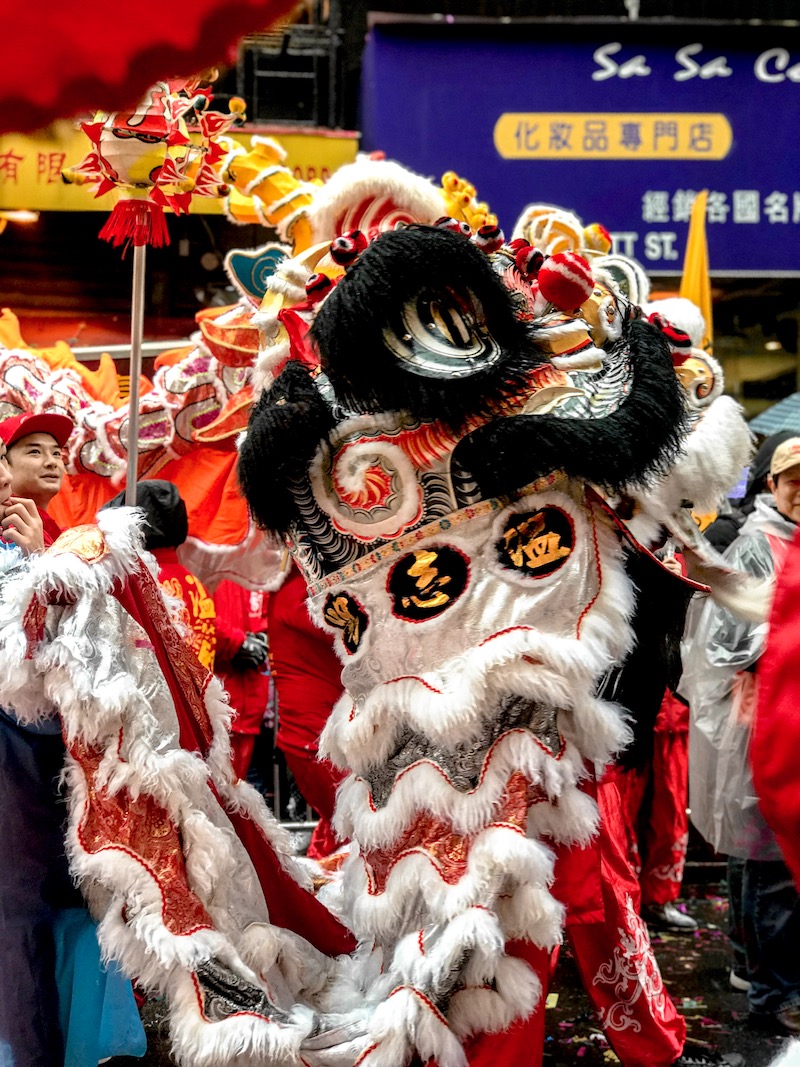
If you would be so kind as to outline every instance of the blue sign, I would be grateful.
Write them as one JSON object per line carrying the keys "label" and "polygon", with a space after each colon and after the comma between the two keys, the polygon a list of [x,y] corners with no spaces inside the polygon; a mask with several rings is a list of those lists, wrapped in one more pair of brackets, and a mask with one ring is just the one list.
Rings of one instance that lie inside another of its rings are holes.
{"label": "blue sign", "polygon": [[708,188],[707,229],[711,274],[800,274],[800,34],[769,27],[727,27],[723,47],[709,28],[638,24],[494,26],[385,23],[371,27],[364,58],[362,88],[363,145],[436,180],[451,169],[476,186],[479,198],[488,202],[508,236],[527,204],[548,203],[574,211],[586,223],[599,222],[613,234],[616,250],[635,257],[653,274],[680,274],[692,200],[698,191]]}

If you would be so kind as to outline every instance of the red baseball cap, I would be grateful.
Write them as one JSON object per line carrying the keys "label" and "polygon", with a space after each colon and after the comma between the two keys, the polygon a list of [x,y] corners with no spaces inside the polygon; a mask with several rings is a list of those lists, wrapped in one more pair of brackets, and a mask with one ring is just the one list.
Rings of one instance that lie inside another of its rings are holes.
{"label": "red baseball cap", "polygon": [[46,433],[52,436],[61,447],[65,445],[74,427],[73,421],[67,416],[54,413],[39,413],[25,412],[0,422],[0,437],[8,449],[22,437],[35,433]]}

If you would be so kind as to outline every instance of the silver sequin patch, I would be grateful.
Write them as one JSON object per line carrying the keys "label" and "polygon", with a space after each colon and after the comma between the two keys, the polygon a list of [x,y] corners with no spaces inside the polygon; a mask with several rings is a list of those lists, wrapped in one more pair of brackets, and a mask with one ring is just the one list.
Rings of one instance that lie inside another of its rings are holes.
{"label": "silver sequin patch", "polygon": [[554,756],[561,750],[562,739],[558,729],[556,708],[521,696],[508,696],[500,704],[496,715],[485,723],[483,732],[473,740],[457,744],[447,749],[438,746],[424,735],[407,728],[398,736],[395,750],[384,764],[363,775],[370,788],[373,802],[379,809],[387,802],[397,776],[411,765],[424,760],[432,761],[444,771],[453,787],[465,794],[476,788],[479,782],[488,750],[507,730],[526,729]]}

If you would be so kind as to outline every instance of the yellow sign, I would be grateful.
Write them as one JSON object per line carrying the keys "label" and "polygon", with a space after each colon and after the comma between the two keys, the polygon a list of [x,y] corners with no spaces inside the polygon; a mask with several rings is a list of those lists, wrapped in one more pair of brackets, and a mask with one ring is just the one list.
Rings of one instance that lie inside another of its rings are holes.
{"label": "yellow sign", "polygon": [[500,116],[494,128],[494,144],[499,154],[505,159],[593,160],[719,160],[726,157],[732,145],[732,129],[725,115],[717,113],[568,113],[506,113]]}
{"label": "yellow sign", "polygon": [[[61,178],[61,168],[80,162],[90,149],[90,143],[85,134],[70,123],[56,123],[49,131],[31,136],[8,134],[0,135],[0,210],[19,209],[66,211],[99,211],[108,213],[117,200],[113,192],[96,199],[87,187],[65,184]],[[252,135],[270,136],[278,140],[287,153],[286,165],[297,178],[308,181],[318,179],[327,180],[341,165],[354,161],[358,148],[357,135],[350,131],[310,131],[274,127],[247,127],[227,134],[249,148]],[[192,213],[223,214],[222,200],[196,197],[192,201]]]}

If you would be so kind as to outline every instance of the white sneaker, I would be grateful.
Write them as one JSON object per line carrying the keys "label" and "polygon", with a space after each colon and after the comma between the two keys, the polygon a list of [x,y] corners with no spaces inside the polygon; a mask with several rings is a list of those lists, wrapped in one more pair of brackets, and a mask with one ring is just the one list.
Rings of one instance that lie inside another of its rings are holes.
{"label": "white sneaker", "polygon": [[731,968],[729,975],[729,984],[731,988],[741,992],[748,992],[751,986],[751,984],[744,974],[738,971],[734,968]]}

